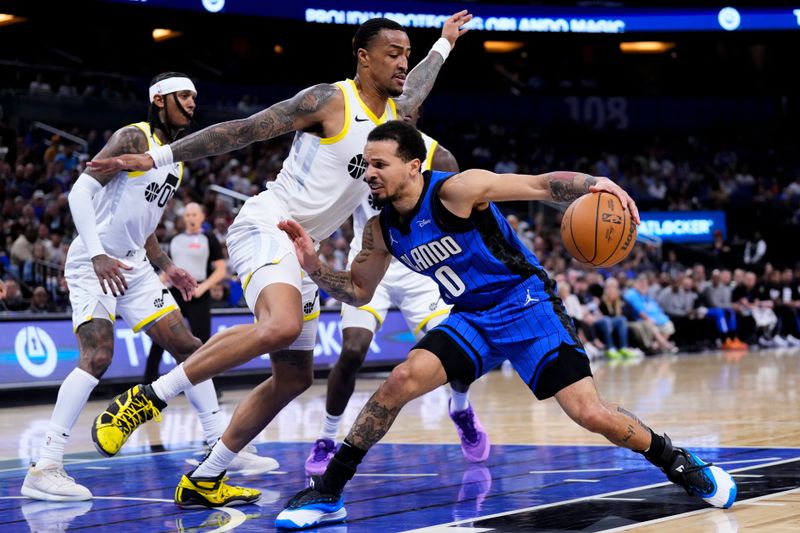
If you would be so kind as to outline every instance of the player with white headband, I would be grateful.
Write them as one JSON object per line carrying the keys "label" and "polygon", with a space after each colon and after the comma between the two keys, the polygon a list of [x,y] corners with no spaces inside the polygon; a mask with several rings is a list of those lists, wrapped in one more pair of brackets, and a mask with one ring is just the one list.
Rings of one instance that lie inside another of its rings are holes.
{"label": "player with white headband", "polygon": [[[185,270],[176,267],[160,247],[154,233],[166,206],[182,181],[183,164],[177,163],[144,172],[123,171],[111,173],[88,170],[77,179],[69,194],[70,209],[79,235],[69,248],[64,273],[69,286],[74,328],[79,341],[80,352],[77,367],[63,381],[37,462],[30,466],[21,490],[22,495],[41,500],[58,501],[89,500],[93,494],[65,473],[63,465],[64,449],[71,430],[94,388],[111,363],[114,343],[114,321],[118,312],[135,332],[145,331],[152,340],[165,348],[179,361],[183,361],[202,344],[191,334],[173,297],[157,276],[152,265],[158,266],[187,300],[193,297],[196,281]],[[168,72],[155,77],[150,86],[150,110],[148,120],[123,127],[116,132],[96,157],[101,158],[132,152],[141,153],[174,140],[190,125],[195,108],[196,90],[191,80],[182,73]],[[226,426],[211,379],[186,390],[186,395],[198,413],[206,442],[213,446]],[[245,448],[232,469],[265,472],[279,467],[274,459],[262,457]]]}
{"label": "player with white headband", "polygon": [[135,388],[115,399],[95,420],[95,444],[110,455],[117,453],[136,427],[150,419],[183,390],[265,353],[270,353],[272,376],[249,392],[239,403],[223,436],[196,469],[181,477],[174,501],[182,507],[202,506],[215,507],[254,502],[253,490],[224,483],[232,456],[264,429],[285,406],[311,385],[319,308],[316,286],[303,274],[290,239],[276,227],[280,220],[290,218],[300,222],[317,242],[330,236],[370,193],[362,175],[366,167],[363,152],[368,134],[374,127],[417,108],[428,95],[445,60],[472,17],[465,9],[444,20],[441,38],[415,67],[409,71],[410,39],[403,26],[385,17],[364,21],[355,32],[351,48],[356,61],[356,78],[314,85],[247,118],[215,124],[174,143],[141,154],[112,157],[92,162],[92,166],[104,170],[134,169],[144,171],[163,168],[175,162],[225,153],[293,131],[295,140],[276,180],[263,192],[245,202],[228,231],[227,241],[230,263],[243,281],[244,297],[257,323],[237,326],[218,333],[184,363],[157,379],[151,387]]}

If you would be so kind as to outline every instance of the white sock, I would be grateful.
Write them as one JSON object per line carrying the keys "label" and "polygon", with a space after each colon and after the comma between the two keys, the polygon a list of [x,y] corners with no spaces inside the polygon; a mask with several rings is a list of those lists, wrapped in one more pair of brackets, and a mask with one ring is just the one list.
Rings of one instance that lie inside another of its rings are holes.
{"label": "white sock", "polygon": [[466,410],[469,406],[468,395],[468,391],[462,393],[457,391],[451,387],[451,400],[452,398],[450,409],[453,413],[462,411]]}
{"label": "white sock", "polygon": [[154,392],[162,401],[167,402],[185,390],[192,386],[183,368],[183,362],[170,372],[162,376],[152,383],[152,387]]}
{"label": "white sock", "polygon": [[339,422],[341,415],[337,416],[333,416],[326,412],[324,420],[322,429],[318,438],[321,439],[328,439],[335,440],[338,434]]}
{"label": "white sock", "polygon": [[237,453],[230,450],[226,447],[222,439],[219,439],[214,446],[209,454],[202,462],[192,474],[192,477],[216,477],[223,472],[236,457]]}
{"label": "white sock", "polygon": [[62,463],[65,446],[70,432],[87,401],[92,391],[96,386],[99,380],[84,370],[75,368],[61,384],[46,435],[45,443],[41,446],[37,467],[41,468],[49,465]]}
{"label": "white sock", "polygon": [[198,414],[203,429],[204,439],[206,443],[213,445],[221,436],[226,426],[224,418],[219,406],[213,382],[209,379],[185,390],[185,395]]}

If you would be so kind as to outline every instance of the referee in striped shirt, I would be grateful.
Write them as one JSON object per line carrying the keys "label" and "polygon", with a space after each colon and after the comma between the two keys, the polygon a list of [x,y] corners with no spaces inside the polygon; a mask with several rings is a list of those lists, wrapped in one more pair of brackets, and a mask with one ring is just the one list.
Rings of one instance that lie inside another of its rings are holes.
{"label": "referee in striped shirt", "polygon": [[[213,231],[203,231],[202,226],[205,216],[200,205],[196,203],[188,203],[184,211],[185,231],[175,236],[169,244],[169,253],[175,265],[188,271],[198,282],[194,298],[185,302],[176,289],[170,289],[190,327],[192,333],[204,343],[209,339],[211,333],[210,288],[227,277],[227,262],[223,255],[221,246]],[[164,351],[162,347],[154,343],[151,347],[147,360],[144,378],[144,383],[150,383],[158,378],[160,362]]]}

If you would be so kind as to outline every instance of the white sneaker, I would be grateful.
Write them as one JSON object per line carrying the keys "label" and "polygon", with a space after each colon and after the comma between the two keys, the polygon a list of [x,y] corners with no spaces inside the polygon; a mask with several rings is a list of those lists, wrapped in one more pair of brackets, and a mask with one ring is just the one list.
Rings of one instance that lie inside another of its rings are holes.
{"label": "white sneaker", "polygon": [[758,340],[758,344],[762,347],[767,348],[771,348],[777,346],[774,342],[774,340],[768,339],[764,337],[759,337]]}
{"label": "white sneaker", "polygon": [[229,464],[227,472],[235,472],[247,475],[261,474],[278,469],[280,465],[274,458],[262,456],[258,456],[256,447],[252,444],[247,446],[238,453],[236,458]]}
{"label": "white sneaker", "polygon": [[773,340],[776,346],[782,348],[788,347],[790,345],[788,341],[781,336],[777,335],[773,337]]}
{"label": "white sneaker", "polygon": [[787,335],[785,338],[789,345],[793,347],[800,347],[800,339],[797,338],[792,335]]}
{"label": "white sneaker", "polygon": [[[257,450],[255,446],[251,444],[241,450],[230,464],[226,470],[229,472],[235,472],[250,475],[264,473],[278,469],[280,465],[276,460],[270,457],[264,457],[257,455]],[[193,458],[188,458],[184,461],[190,465],[197,467],[203,461]],[[201,456],[205,456],[209,453],[210,447],[206,446],[204,452],[198,452],[194,455]]]}
{"label": "white sneaker", "polygon": [[74,479],[66,474],[63,465],[55,464],[40,469],[36,468],[35,464],[31,464],[26,475],[21,491],[21,495],[38,500],[51,501],[82,501],[91,499],[92,495],[88,488],[76,483]]}

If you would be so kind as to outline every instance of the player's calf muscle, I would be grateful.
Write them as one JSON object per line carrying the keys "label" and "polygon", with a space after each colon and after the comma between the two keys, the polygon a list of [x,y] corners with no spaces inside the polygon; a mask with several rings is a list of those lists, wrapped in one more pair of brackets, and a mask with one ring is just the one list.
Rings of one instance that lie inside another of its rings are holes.
{"label": "player's calf muscle", "polygon": [[98,378],[104,374],[111,362],[113,355],[113,324],[107,320],[95,319],[81,325],[78,329],[77,333],[80,344],[80,355],[78,367],[83,370]]}

